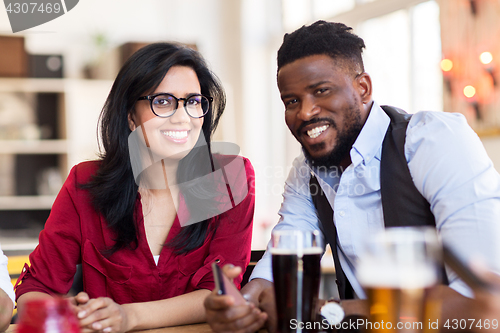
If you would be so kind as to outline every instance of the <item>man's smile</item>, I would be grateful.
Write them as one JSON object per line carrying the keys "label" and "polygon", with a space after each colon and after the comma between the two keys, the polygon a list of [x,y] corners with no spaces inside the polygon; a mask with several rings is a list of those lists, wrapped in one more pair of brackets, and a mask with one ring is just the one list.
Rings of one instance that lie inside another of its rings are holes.
{"label": "man's smile", "polygon": [[307,135],[312,139],[314,139],[316,138],[326,130],[330,125],[326,124],[328,125],[318,126],[313,128],[306,131]]}

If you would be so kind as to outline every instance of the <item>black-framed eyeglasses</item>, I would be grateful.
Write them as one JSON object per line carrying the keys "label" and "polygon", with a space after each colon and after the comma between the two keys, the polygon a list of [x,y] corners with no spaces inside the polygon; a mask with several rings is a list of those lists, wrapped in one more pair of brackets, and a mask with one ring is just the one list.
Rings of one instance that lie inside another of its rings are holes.
{"label": "black-framed eyeglasses", "polygon": [[138,100],[149,100],[151,109],[154,114],[159,117],[166,118],[174,115],[178,108],[179,101],[183,101],[185,110],[188,115],[193,118],[200,118],[206,115],[210,108],[210,105],[214,98],[198,94],[194,94],[184,98],[179,98],[167,93],[159,93],[152,95],[139,97]]}

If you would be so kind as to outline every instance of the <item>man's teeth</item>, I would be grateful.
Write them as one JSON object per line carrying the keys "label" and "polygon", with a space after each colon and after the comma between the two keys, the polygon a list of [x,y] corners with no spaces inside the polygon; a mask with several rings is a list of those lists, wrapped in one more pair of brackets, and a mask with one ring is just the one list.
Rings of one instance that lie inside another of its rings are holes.
{"label": "man's teeth", "polygon": [[188,133],[188,131],[163,131],[162,133],[167,136],[176,139],[182,139],[187,137]]}
{"label": "man's teeth", "polygon": [[317,127],[307,131],[307,135],[311,138],[313,139],[317,137],[326,130],[329,126],[330,125],[322,125],[324,126]]}

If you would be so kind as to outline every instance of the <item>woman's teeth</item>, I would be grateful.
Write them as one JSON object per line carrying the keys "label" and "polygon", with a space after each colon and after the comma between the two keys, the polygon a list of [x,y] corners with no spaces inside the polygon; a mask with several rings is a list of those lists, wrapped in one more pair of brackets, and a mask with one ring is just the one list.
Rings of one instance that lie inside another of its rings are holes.
{"label": "woman's teeth", "polygon": [[328,125],[322,125],[324,126],[317,127],[307,131],[307,135],[311,138],[313,139],[316,138],[322,133],[330,126]]}
{"label": "woman's teeth", "polygon": [[183,139],[187,137],[188,135],[188,131],[162,131],[162,134],[166,136],[170,137],[174,139]]}

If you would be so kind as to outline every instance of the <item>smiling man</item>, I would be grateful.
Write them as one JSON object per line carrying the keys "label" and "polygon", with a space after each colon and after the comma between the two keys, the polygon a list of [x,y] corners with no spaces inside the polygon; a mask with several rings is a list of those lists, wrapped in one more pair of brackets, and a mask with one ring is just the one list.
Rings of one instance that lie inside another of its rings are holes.
{"label": "smiling man", "polygon": [[[471,129],[462,115],[439,112],[420,112],[411,116],[396,108],[378,105],[372,98],[372,81],[364,68],[361,54],[365,46],[363,40],[343,24],[319,21],[286,35],[278,52],[278,85],[285,108],[285,121],[291,132],[302,145],[303,154],[296,158],[285,184],[283,204],[279,212],[281,218],[275,229],[321,230],[324,238],[332,247],[340,297],[346,314],[367,314],[366,295],[356,277],[356,266],[364,243],[370,236],[386,227],[411,225],[434,226],[443,240],[465,260],[481,257],[493,271],[500,272],[500,178],[477,136]],[[208,321],[215,332],[251,332],[266,323],[271,332],[275,331],[275,313],[270,254],[268,250],[255,268],[250,281],[241,291],[250,302],[245,305],[234,306],[230,296],[210,295],[205,302]],[[443,300],[443,318],[466,318],[472,303],[470,289],[451,271],[446,271],[445,282],[434,290]],[[225,267],[228,276],[236,276],[239,269]]]}
{"label": "smiling man", "polygon": [[350,75],[341,67],[337,67],[330,56],[319,54],[303,58],[281,67],[278,76],[278,85],[285,108],[285,120],[291,132],[301,144],[308,161],[315,165],[331,167],[347,167],[350,163],[349,152],[359,134],[368,115],[369,109],[362,106],[370,101],[371,94],[370,77],[357,66],[348,66]]}

